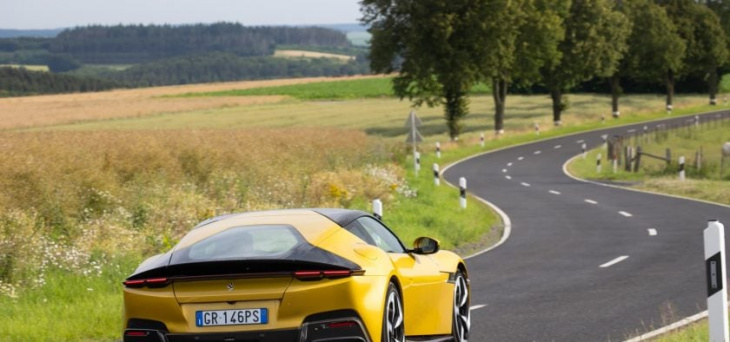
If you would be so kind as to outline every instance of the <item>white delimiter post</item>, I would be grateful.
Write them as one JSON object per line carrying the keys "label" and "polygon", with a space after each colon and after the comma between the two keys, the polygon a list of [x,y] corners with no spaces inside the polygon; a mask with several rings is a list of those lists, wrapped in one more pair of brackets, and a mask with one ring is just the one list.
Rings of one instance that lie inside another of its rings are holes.
{"label": "white delimiter post", "polygon": [[597,173],[601,173],[601,161],[602,155],[599,153],[597,156],[596,163],[596,167]]}
{"label": "white delimiter post", "polygon": [[439,165],[436,163],[434,163],[433,166],[434,180],[434,184],[437,186],[441,185],[440,184],[440,174]]}
{"label": "white delimiter post", "polygon": [[679,159],[679,179],[683,181],[685,180],[685,158],[684,156],[680,156]]}
{"label": "white delimiter post", "polygon": [[728,321],[727,292],[724,288],[726,269],[724,226],[716,220],[711,220],[704,232],[704,255],[705,253],[708,296],[707,300],[709,320],[709,342],[726,342],[730,341],[728,327]]}
{"label": "white delimiter post", "polygon": [[481,133],[480,136],[480,146],[483,147],[485,146],[485,138],[484,133]]}
{"label": "white delimiter post", "polygon": [[440,142],[436,142],[435,144],[436,154],[437,158],[441,159],[441,147]]}
{"label": "white delimiter post", "polygon": [[373,209],[373,213],[375,217],[376,218],[381,221],[382,221],[383,217],[383,207],[382,202],[378,199],[374,199],[372,205]]}
{"label": "white delimiter post", "polygon": [[466,209],[467,205],[466,195],[467,183],[466,179],[462,176],[459,180],[460,194],[460,206],[462,209]]}
{"label": "white delimiter post", "polygon": [[420,153],[418,152],[414,152],[414,162],[415,172],[417,175],[420,170]]}
{"label": "white delimiter post", "polygon": [[582,149],[583,159],[586,159],[587,154],[586,149],[587,147],[585,143],[582,144]]}

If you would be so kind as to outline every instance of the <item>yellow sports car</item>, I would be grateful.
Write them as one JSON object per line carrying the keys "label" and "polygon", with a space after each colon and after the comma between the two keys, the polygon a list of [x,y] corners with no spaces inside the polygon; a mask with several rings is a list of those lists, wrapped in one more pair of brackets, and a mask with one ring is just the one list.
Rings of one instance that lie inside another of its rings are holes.
{"label": "yellow sports car", "polygon": [[170,251],[144,261],[124,283],[124,341],[276,341],[435,341],[467,341],[470,325],[468,274],[463,260],[454,253],[439,250],[438,242],[430,238],[417,238],[412,249],[405,248],[398,238],[381,222],[365,212],[339,209],[296,209],[225,215],[201,222]]}

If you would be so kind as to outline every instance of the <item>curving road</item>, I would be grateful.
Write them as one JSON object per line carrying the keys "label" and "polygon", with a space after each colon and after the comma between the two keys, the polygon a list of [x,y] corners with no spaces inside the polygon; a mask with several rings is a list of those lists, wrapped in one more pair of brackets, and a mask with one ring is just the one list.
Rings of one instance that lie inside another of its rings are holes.
{"label": "curving road", "polygon": [[[703,232],[708,219],[718,219],[730,227],[730,211],[728,207],[619,189],[575,180],[563,173],[563,163],[580,152],[582,142],[586,143],[589,149],[600,145],[604,134],[621,134],[647,126],[651,129],[658,124],[672,124],[687,121],[687,116],[650,123],[619,127],[542,141],[490,153],[458,163],[447,170],[443,176],[453,184],[458,184],[458,177],[467,177],[470,193],[487,200],[502,209],[512,220],[512,232],[508,240],[496,249],[467,260],[472,282],[472,332],[469,341],[620,341],[658,328],[706,309],[706,287],[704,277]],[[718,113],[708,113],[702,118],[716,117]]]}

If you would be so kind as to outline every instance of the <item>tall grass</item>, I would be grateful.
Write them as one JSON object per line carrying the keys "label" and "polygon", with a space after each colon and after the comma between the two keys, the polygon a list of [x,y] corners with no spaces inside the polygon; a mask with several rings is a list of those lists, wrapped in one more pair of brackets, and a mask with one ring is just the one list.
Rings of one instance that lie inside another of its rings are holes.
{"label": "tall grass", "polygon": [[409,244],[417,236],[427,235],[440,239],[444,248],[457,248],[466,252],[478,247],[479,239],[492,229],[496,219],[484,206],[477,205],[464,212],[441,203],[456,201],[456,191],[443,187],[438,189],[398,167],[404,158],[402,145],[382,142],[356,130],[320,129],[297,129],[62,132],[0,133],[0,186],[4,189],[0,197],[0,283],[0,341],[51,340],[115,340],[121,335],[121,282],[143,258],[169,249],[198,222],[218,214],[277,208],[319,207],[338,207],[370,210],[370,200],[379,197],[386,205],[386,223]]}

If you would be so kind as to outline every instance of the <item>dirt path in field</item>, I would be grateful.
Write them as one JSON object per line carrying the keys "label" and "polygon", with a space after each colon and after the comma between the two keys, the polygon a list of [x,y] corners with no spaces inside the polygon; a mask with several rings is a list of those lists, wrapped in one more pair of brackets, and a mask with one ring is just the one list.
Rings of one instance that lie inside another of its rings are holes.
{"label": "dirt path in field", "polygon": [[75,122],[146,116],[159,114],[261,104],[278,102],[286,97],[279,96],[212,97],[170,98],[161,96],[203,92],[208,92],[321,82],[336,80],[368,78],[378,76],[355,76],[351,77],[331,78],[326,77],[218,83],[117,90],[93,93],[52,95],[8,98],[0,98],[0,129],[10,129],[73,123]]}

